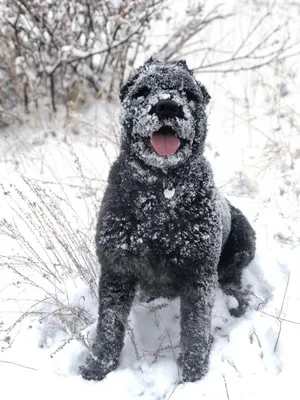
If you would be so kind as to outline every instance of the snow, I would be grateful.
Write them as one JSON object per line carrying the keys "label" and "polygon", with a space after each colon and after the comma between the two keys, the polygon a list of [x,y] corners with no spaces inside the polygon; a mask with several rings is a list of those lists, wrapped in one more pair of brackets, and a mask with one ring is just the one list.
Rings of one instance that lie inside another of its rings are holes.
{"label": "snow", "polygon": [[[75,327],[68,323],[69,329],[65,330],[64,322],[52,314],[54,310],[53,304],[41,304],[37,309],[37,314],[24,318],[10,333],[3,332],[3,337],[11,336],[12,346],[6,341],[2,342],[3,349],[0,360],[1,388],[12,399],[20,396],[38,399],[42,394],[45,399],[70,395],[76,400],[88,395],[91,399],[105,397],[128,399],[141,398],[146,399],[169,398],[180,399],[204,397],[208,399],[223,398],[240,399],[280,398],[290,386],[289,399],[299,399],[296,370],[299,354],[300,312],[298,291],[300,278],[298,270],[299,249],[276,243],[272,233],[284,227],[284,219],[277,215],[277,209],[265,204],[260,197],[230,197],[230,200],[244,211],[252,222],[258,234],[258,248],[256,257],[244,275],[244,285],[252,285],[259,299],[254,299],[253,307],[257,308],[259,302],[269,302],[258,310],[249,311],[241,320],[229,316],[227,305],[235,300],[218,291],[213,316],[213,329],[215,340],[211,352],[209,372],[200,382],[177,385],[179,373],[174,356],[178,355],[179,329],[179,304],[177,299],[166,306],[164,299],[149,303],[142,303],[137,299],[130,316],[132,330],[127,333],[120,367],[101,382],[86,382],[78,374],[78,368],[86,358],[87,350],[78,337],[78,330],[83,329],[80,333],[93,337],[96,325],[97,301],[87,284],[79,278],[65,280],[59,300],[68,307],[83,306],[89,315],[88,324]],[[89,230],[94,218],[93,197],[81,180],[85,179],[90,183],[99,176],[104,181],[108,171],[107,159],[99,145],[100,137],[90,144],[91,139],[81,131],[80,136],[68,136],[68,144],[62,142],[63,130],[58,124],[58,138],[46,138],[30,126],[14,132],[14,136],[2,137],[1,177],[2,183],[7,190],[12,192],[12,185],[18,185],[26,197],[31,198],[33,193],[22,181],[22,176],[39,181],[41,185],[62,198],[61,208],[67,200],[71,203],[75,216],[69,208],[65,209],[69,223],[79,227],[79,219],[86,221],[80,229]],[[37,288],[20,284],[20,279],[1,267],[1,319],[5,330],[32,304],[29,300],[41,294]],[[11,202],[2,194],[1,216],[20,224],[20,218],[13,211]],[[15,240],[2,235],[1,253],[11,257],[20,251]],[[274,349],[279,333],[278,315],[283,303],[282,325],[276,351]],[[96,208],[100,201],[104,186],[97,181],[95,189],[98,194]],[[29,206],[20,199],[12,195],[23,211]],[[110,161],[114,158],[109,142],[105,141],[104,148],[111,154]],[[78,155],[83,174],[77,169],[74,153]],[[103,116],[107,114],[103,104],[98,104],[97,108]],[[29,234],[27,226],[18,225],[21,232]],[[58,182],[59,190],[54,188],[45,182]],[[289,273],[290,275],[287,295],[283,301]],[[12,150],[8,153],[4,151],[8,148]],[[18,385],[12,384],[17,379]]]}
{"label": "snow", "polygon": [[[295,151],[300,148],[299,137],[291,134],[285,122],[282,137],[274,128],[277,122],[270,113],[271,105],[258,88],[265,79],[270,80],[269,70],[264,76],[258,75],[222,77],[213,84],[213,78],[205,77],[205,83],[212,97],[206,152],[212,164],[218,184],[231,202],[245,213],[257,232],[257,247],[256,257],[244,274],[244,287],[251,286],[258,297],[252,299],[252,308],[243,318],[237,319],[228,314],[228,305],[234,305],[235,300],[218,290],[213,315],[213,343],[208,374],[199,382],[178,385],[179,372],[175,357],[179,351],[179,301],[175,300],[167,304],[163,298],[146,304],[137,298],[129,319],[131,328],[127,333],[120,367],[101,382],[86,382],[78,374],[78,368],[84,361],[88,352],[80,335],[92,338],[95,332],[97,312],[96,277],[91,282],[78,276],[81,265],[97,276],[100,272],[94,253],[95,218],[105,186],[109,167],[117,155],[116,144],[118,137],[113,134],[118,106],[109,109],[101,100],[81,114],[73,113],[68,124],[59,116],[50,123],[44,115],[40,122],[30,120],[22,126],[12,126],[0,134],[0,219],[11,223],[36,248],[36,256],[0,224],[0,329],[1,347],[0,362],[1,392],[8,400],[17,398],[46,399],[69,397],[75,399],[119,398],[124,399],[240,399],[300,399],[298,368],[300,354],[299,235],[299,160]],[[224,96],[230,87],[245,92],[250,81],[257,93],[251,107],[251,115],[245,116],[239,103]],[[34,270],[41,258],[44,265],[58,269],[60,282],[49,280]],[[289,107],[299,103],[298,87],[289,83],[290,91],[279,106],[286,111]],[[270,152],[265,135],[270,135],[285,153],[275,153],[276,163],[268,164]],[[68,254],[54,235],[54,231],[69,232],[70,242],[72,253]],[[42,194],[45,204],[40,221],[35,217],[33,204],[37,199],[34,187]],[[38,286],[26,282],[6,267],[18,261],[17,270]],[[50,294],[54,295],[29,311],[35,311],[9,329],[34,304]],[[63,212],[58,221],[51,217],[55,210]],[[294,165],[293,169],[283,165],[289,156]],[[43,226],[56,228],[45,236]],[[74,311],[83,309],[87,314],[74,315]],[[30,263],[18,256],[30,256]]]}

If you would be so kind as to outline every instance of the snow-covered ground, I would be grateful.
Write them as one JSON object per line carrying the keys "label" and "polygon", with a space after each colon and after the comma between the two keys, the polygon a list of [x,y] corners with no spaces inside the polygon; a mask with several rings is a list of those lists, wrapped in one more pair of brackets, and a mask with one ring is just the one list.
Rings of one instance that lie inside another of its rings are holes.
{"label": "snow-covered ground", "polygon": [[[102,382],[86,382],[78,374],[78,368],[88,354],[82,337],[93,337],[97,312],[97,300],[91,291],[96,285],[96,277],[90,285],[80,278],[78,262],[85,270],[100,273],[94,254],[93,241],[96,211],[100,202],[108,169],[117,152],[115,135],[110,131],[113,118],[104,103],[99,102],[83,117],[74,115],[74,121],[70,122],[65,140],[65,129],[57,123],[57,137],[44,136],[48,128],[28,125],[4,133],[1,139],[1,242],[0,299],[2,342],[0,363],[1,387],[9,400],[22,396],[26,398],[50,398],[68,395],[74,398],[91,397],[162,399],[203,398],[257,399],[281,395],[290,390],[289,398],[298,399],[300,394],[297,384],[297,362],[300,355],[300,301],[299,290],[300,276],[298,265],[300,251],[287,240],[283,243],[289,229],[297,229],[297,220],[294,227],[279,213],[274,200],[267,202],[259,187],[266,182],[256,182],[257,187],[254,191],[237,178],[224,187],[232,202],[246,213],[256,230],[258,246],[256,258],[244,274],[244,285],[251,285],[257,297],[253,299],[253,309],[242,318],[236,319],[228,315],[227,304],[231,300],[219,290],[214,312],[213,329],[215,340],[211,353],[209,373],[202,381],[178,386],[179,372],[176,361],[179,339],[179,313],[178,300],[166,305],[165,299],[148,304],[136,303],[130,316],[131,326],[128,330],[120,367]],[[236,167],[230,163],[230,157],[214,154],[221,144],[228,152],[225,141],[218,135],[216,144],[212,133],[207,151],[220,181],[231,178]],[[86,120],[93,121],[100,131],[93,134],[85,125]],[[57,278],[51,276],[50,271],[55,271]],[[94,115],[102,116],[96,123]],[[59,241],[65,238],[66,247]]]}
{"label": "snow-covered ground", "polygon": [[[218,290],[213,320],[214,343],[211,351],[209,372],[200,382],[179,384],[180,373],[176,359],[179,352],[179,301],[169,303],[162,299],[145,305],[136,299],[131,315],[120,366],[101,382],[86,382],[78,374],[78,366],[84,362],[95,328],[97,309],[96,287],[100,269],[94,253],[94,239],[95,221],[109,168],[118,152],[118,105],[98,100],[85,111],[75,112],[67,120],[60,116],[50,119],[45,116],[31,117],[21,126],[14,125],[0,132],[0,340],[0,366],[1,398],[59,399],[67,397],[74,399],[181,399],[275,399],[280,398],[299,399],[298,371],[300,324],[300,228],[299,196],[300,190],[300,122],[297,107],[300,98],[299,73],[293,74],[300,62],[294,58],[291,62],[277,68],[232,75],[198,75],[212,95],[206,153],[212,164],[218,184],[234,205],[239,206],[248,217],[257,232],[257,251],[255,259],[244,273],[244,286],[250,285],[253,292],[252,308],[240,319],[229,316],[227,304],[235,301]],[[287,94],[279,98],[272,96],[283,81],[287,83]]]}

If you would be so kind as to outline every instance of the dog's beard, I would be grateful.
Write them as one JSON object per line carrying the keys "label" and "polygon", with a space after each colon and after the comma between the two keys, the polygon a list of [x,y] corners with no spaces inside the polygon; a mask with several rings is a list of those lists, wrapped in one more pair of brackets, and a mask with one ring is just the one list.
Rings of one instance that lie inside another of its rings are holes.
{"label": "dog's beard", "polygon": [[150,166],[158,167],[163,169],[177,166],[187,160],[192,154],[193,143],[194,135],[187,136],[186,132],[182,135],[182,127],[173,121],[173,126],[170,125],[172,121],[168,120],[168,121],[154,126],[151,133],[147,136],[138,136],[133,137],[130,146],[132,154],[136,157],[140,159],[146,164]]}
{"label": "dog's beard", "polygon": [[135,142],[132,146],[132,150],[134,154],[146,164],[150,166],[158,167],[163,169],[166,168],[174,167],[180,164],[190,157],[192,153],[192,145],[186,145],[178,149],[174,154],[167,156],[166,155],[162,156],[156,153],[151,144],[150,139],[148,144],[145,143],[145,141],[141,141]]}

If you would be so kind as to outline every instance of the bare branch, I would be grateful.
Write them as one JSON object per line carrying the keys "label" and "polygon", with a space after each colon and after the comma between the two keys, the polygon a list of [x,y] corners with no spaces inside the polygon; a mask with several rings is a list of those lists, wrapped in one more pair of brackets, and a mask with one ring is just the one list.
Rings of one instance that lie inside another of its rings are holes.
{"label": "bare branch", "polygon": [[4,360],[0,360],[0,363],[4,363],[18,366],[24,368],[36,371],[40,371],[38,369],[31,367],[27,366],[17,363],[10,361]]}
{"label": "bare branch", "polygon": [[[230,17],[234,14],[230,13],[223,15],[217,15],[210,17],[209,16],[217,11],[217,7],[210,12],[207,16],[202,19],[201,17],[195,17],[191,20],[189,20],[175,32],[171,38],[168,38],[167,42],[158,50],[155,56],[165,61],[170,60],[174,55],[180,51],[183,47],[191,38],[195,36],[205,28],[209,26],[214,22],[219,20],[223,20]],[[172,43],[172,45],[169,44]]]}

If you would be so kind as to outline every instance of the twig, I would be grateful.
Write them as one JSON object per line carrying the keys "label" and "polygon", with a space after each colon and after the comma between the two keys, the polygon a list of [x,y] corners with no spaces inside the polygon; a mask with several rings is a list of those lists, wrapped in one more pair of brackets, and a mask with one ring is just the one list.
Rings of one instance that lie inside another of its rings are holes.
{"label": "twig", "polygon": [[173,389],[168,398],[166,399],[169,400],[170,400],[170,399],[174,393],[176,389],[177,389],[179,385],[177,384],[175,385],[174,385]]}
{"label": "twig", "polygon": [[223,378],[225,386],[227,398],[227,400],[231,400],[230,399],[228,391],[227,383],[225,377],[224,373],[223,376]]}
{"label": "twig", "polygon": [[17,363],[5,360],[0,360],[1,363],[10,364],[18,366],[24,368],[36,371],[40,371],[38,369],[31,367],[27,366]]}
{"label": "twig", "polygon": [[[296,321],[289,320],[284,318],[280,318],[280,321],[285,322],[291,323],[293,324],[300,325],[300,322]],[[279,320],[278,316],[273,315],[263,311],[259,310],[258,310],[259,312],[275,319]]]}
{"label": "twig", "polygon": [[287,281],[283,298],[280,310],[278,317],[279,325],[280,323],[279,330],[276,341],[274,348],[274,352],[276,352],[277,347],[281,333],[282,327],[282,323],[281,316],[283,309],[284,304],[286,297],[289,284],[290,280],[290,272],[289,272]]}

